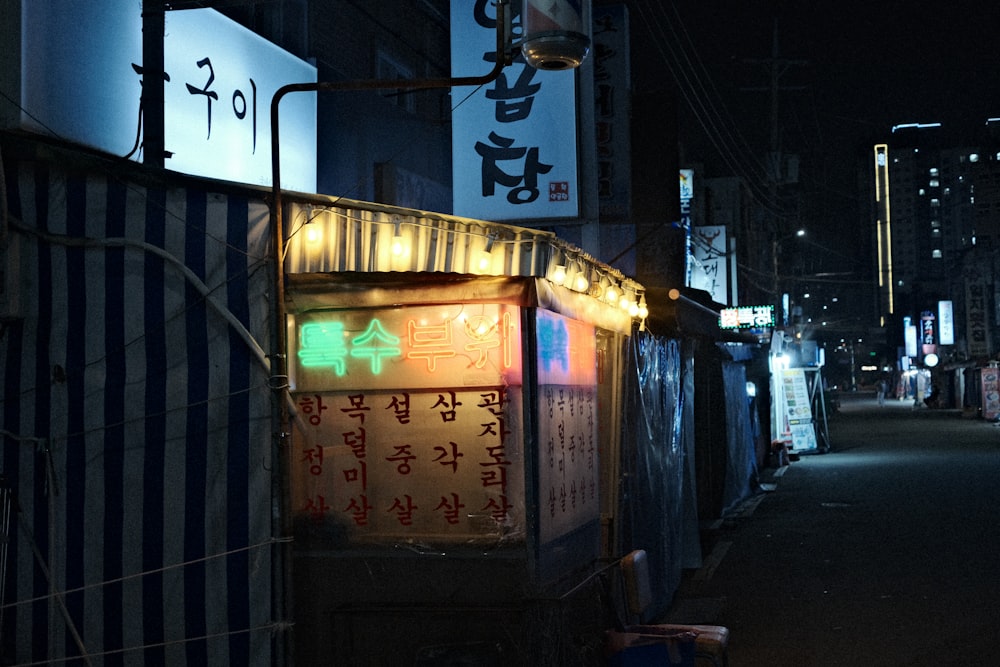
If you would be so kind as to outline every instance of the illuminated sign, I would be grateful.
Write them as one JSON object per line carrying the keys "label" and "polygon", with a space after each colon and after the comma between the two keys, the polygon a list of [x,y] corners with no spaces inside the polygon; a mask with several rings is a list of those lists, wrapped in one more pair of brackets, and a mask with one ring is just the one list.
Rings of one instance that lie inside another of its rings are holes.
{"label": "illuminated sign", "polygon": [[680,223],[685,232],[686,237],[685,268],[685,280],[687,285],[691,287],[693,262],[692,253],[692,203],[694,196],[694,169],[679,169],[680,211]]}
{"label": "illuminated sign", "polygon": [[540,309],[536,311],[538,371],[538,385],[596,385],[596,329],[591,325]]}
{"label": "illuminated sign", "polygon": [[516,307],[493,304],[447,304],[390,309],[312,312],[297,316],[292,346],[293,351],[292,384],[295,390],[317,391],[334,390],[347,385],[359,389],[392,388],[428,388],[442,386],[490,386],[521,383],[521,351],[519,311]]}
{"label": "illuminated sign", "polygon": [[800,369],[787,369],[781,371],[782,392],[784,397],[785,411],[784,431],[791,435],[792,445],[796,451],[809,451],[817,448],[809,389],[804,370]]}
{"label": "illuminated sign", "polygon": [[[518,52],[512,65],[506,67],[494,82],[475,89],[454,88],[452,120],[454,214],[486,220],[510,220],[577,217],[579,213],[577,168],[576,81],[574,71],[545,71],[532,68]],[[496,18],[491,3],[451,0],[451,56],[453,77],[485,75],[492,68],[496,51]],[[520,17],[514,17],[519,30]]]}
{"label": "illuminated sign", "polygon": [[[166,11],[164,46],[164,96],[165,148],[170,154],[165,167],[179,172],[260,185],[270,185],[270,102],[275,91],[285,83],[316,82],[316,69],[211,9]],[[134,149],[139,132],[142,59],[142,29],[141,2],[70,3],[63,0],[35,0],[22,4],[22,67],[21,126],[93,147],[114,155],[141,157]],[[316,95],[303,93],[290,96],[281,105],[282,186],[312,193],[316,188]]]}
{"label": "illuminated sign", "polygon": [[939,343],[942,345],[953,345],[955,341],[954,338],[954,325],[953,302],[950,300],[943,300],[938,302],[939,332]]}
{"label": "illuminated sign", "polygon": [[[165,162],[168,168],[186,173],[267,186],[271,184],[270,117],[271,99],[278,88],[289,83],[316,82],[316,67],[297,58],[212,9],[167,11],[164,46],[166,70],[170,78],[165,87],[165,147],[173,155]],[[281,182],[282,188],[308,192],[316,191],[316,94],[296,93],[282,100],[280,110]]]}
{"label": "illuminated sign", "polygon": [[540,501],[539,530],[542,543],[546,543],[599,518],[597,441],[598,425],[597,388],[597,343],[595,327],[544,310],[536,310],[538,385],[538,429],[540,446],[538,453],[539,491]]}
{"label": "illuminated sign", "polygon": [[748,329],[774,327],[774,307],[770,305],[762,306],[744,306],[724,309],[720,310],[719,327],[725,329]]}
{"label": "illuminated sign", "polygon": [[481,539],[495,545],[502,540],[523,541],[525,521],[520,387],[494,387],[471,390],[454,389],[306,392],[293,395],[306,432],[296,438],[293,463],[293,495],[299,528],[307,528],[311,537],[340,545],[383,544],[395,547],[400,542],[439,543],[473,543]]}
{"label": "illuminated sign", "polygon": [[[417,541],[430,543],[525,538],[524,465],[520,308],[496,304],[447,304],[406,307],[304,313],[296,317],[292,327],[292,388],[303,433],[296,438],[293,494],[302,525],[334,542],[350,544]],[[531,453],[538,471],[538,535],[543,544],[599,520],[597,336],[595,326],[535,308],[536,405],[538,444]]]}
{"label": "illuminated sign", "polygon": [[691,236],[692,263],[690,287],[708,292],[715,303],[728,303],[727,240],[726,226],[699,226],[693,228]]}
{"label": "illuminated sign", "polygon": [[921,327],[920,334],[921,352],[926,355],[936,351],[934,324],[935,322],[935,317],[933,313],[929,311],[924,311],[921,316]]}

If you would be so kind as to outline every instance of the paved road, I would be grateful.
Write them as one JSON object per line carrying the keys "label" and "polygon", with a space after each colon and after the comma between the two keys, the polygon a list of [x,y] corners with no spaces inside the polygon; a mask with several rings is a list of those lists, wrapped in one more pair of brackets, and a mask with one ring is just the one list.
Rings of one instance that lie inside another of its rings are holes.
{"label": "paved road", "polygon": [[848,398],[830,423],[833,453],[808,456],[777,472],[775,491],[756,496],[743,506],[741,513],[708,532],[705,567],[687,574],[666,621],[723,624],[731,629],[730,660],[731,667],[775,667],[1000,665],[1000,426],[946,412],[919,409],[894,401],[881,409],[871,394]]}

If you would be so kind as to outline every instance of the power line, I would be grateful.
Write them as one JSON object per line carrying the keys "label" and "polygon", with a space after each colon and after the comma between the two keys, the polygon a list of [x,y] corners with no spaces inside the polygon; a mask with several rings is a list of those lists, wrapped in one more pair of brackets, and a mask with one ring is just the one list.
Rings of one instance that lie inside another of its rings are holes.
{"label": "power line", "polygon": [[[767,182],[767,176],[759,162],[752,157],[748,157],[751,153],[740,148],[747,145],[732,122],[724,120],[719,109],[721,102],[716,105],[701,78],[710,78],[703,65],[704,77],[699,75],[686,52],[685,47],[677,28],[670,24],[670,35],[664,27],[665,16],[662,4],[656,3],[654,10],[637,1],[635,5],[644,22],[654,34],[653,44],[671,73],[679,90],[710,141],[730,169],[744,180],[753,199],[770,214],[784,221],[787,217],[780,202],[760,185],[761,181]],[[687,39],[687,49],[697,52]],[[680,16],[676,15],[676,22],[680,25]]]}

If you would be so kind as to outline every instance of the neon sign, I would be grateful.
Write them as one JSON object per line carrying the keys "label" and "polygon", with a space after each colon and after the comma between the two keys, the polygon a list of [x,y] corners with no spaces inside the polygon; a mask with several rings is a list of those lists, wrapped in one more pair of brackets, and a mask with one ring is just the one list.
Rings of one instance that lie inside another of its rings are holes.
{"label": "neon sign", "polygon": [[596,331],[591,325],[540,309],[536,311],[537,331],[536,335],[537,343],[538,385],[583,385],[587,386],[596,384]]}
{"label": "neon sign", "polygon": [[350,378],[351,386],[359,388],[413,388],[447,386],[477,386],[520,383],[520,335],[518,309],[510,306],[454,304],[380,310],[333,311],[308,313],[297,317],[296,337],[292,341],[296,365],[293,369],[293,385],[298,390],[320,391],[343,387],[343,378]]}
{"label": "neon sign", "polygon": [[770,305],[762,306],[747,306],[722,309],[720,312],[719,327],[725,329],[743,329],[769,327],[774,327],[774,307]]}
{"label": "neon sign", "polygon": [[351,356],[357,358],[369,358],[371,362],[371,373],[377,375],[382,372],[382,359],[400,356],[399,338],[386,332],[378,319],[373,319],[364,333],[352,340]]}

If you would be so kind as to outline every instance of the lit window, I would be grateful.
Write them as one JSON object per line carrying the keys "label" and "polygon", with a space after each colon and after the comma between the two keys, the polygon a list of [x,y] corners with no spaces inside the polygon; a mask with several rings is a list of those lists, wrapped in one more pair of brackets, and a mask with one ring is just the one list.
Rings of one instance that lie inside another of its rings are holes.
{"label": "lit window", "polygon": [[931,177],[935,177],[939,176],[939,169],[937,168],[930,168],[929,170],[929,174]]}
{"label": "lit window", "polygon": [[969,161],[972,162],[978,162],[979,158],[979,154],[973,153],[969,155]]}
{"label": "lit window", "polygon": [[934,187],[935,188],[940,186],[939,180],[935,178],[930,180],[929,185],[930,187]]}
{"label": "lit window", "polygon": [[932,258],[937,259],[941,259],[942,257],[942,253],[940,249],[934,249],[932,252]]}

